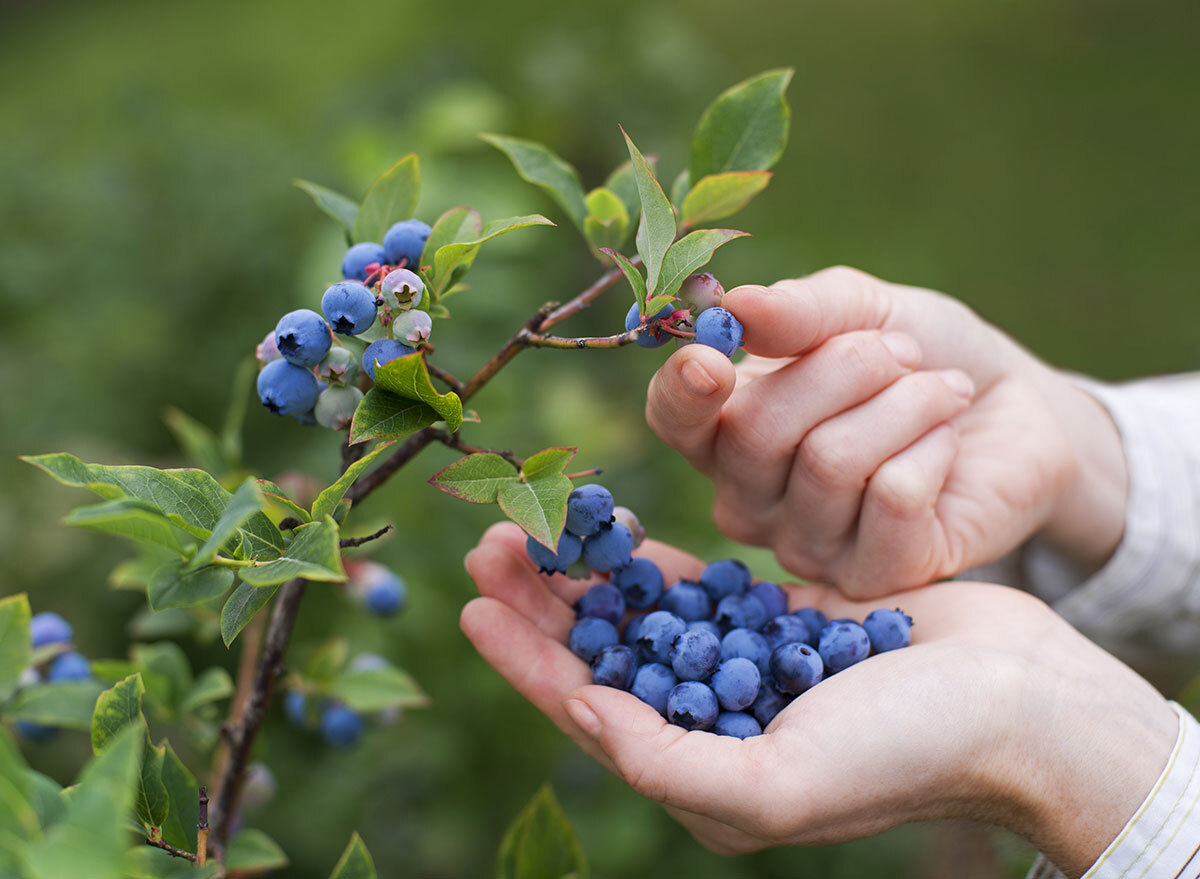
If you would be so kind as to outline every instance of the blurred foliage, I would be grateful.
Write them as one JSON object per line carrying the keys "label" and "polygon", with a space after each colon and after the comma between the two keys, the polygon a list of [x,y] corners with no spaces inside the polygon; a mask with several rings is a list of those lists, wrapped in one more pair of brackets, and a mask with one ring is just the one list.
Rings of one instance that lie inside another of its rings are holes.
{"label": "blurred foliage", "polygon": [[[1200,6],[1186,0],[1015,0],[1009,4],[771,3],[670,2],[435,4],[370,0],[176,4],[119,2],[0,6],[0,120],[0,365],[7,383],[0,405],[0,592],[29,591],[35,610],[57,610],[76,624],[78,645],[91,656],[124,656],[137,593],[108,591],[105,577],[126,550],[112,540],[64,530],[58,521],[74,501],[13,456],[67,448],[89,461],[178,463],[162,414],[170,405],[217,426],[237,364],[286,309],[313,304],[339,263],[342,237],[288,181],[301,176],[356,195],[399,154],[421,152],[425,185],[418,213],[427,220],[462,202],[493,216],[558,211],[474,134],[483,129],[541,140],[577,164],[591,187],[624,157],[618,121],[659,161],[667,180],[685,165],[688,136],[702,107],[725,85],[770,66],[794,65],[792,142],[771,186],[738,220],[756,237],[718,255],[713,267],[727,283],[773,280],[839,262],[955,294],[1056,364],[1111,379],[1197,366],[1200,305],[1191,276],[1200,208],[1200,82],[1193,56]],[[433,448],[369,502],[369,515],[395,522],[399,533],[380,555],[409,580],[412,610],[394,622],[371,621],[333,589],[312,588],[296,631],[298,656],[323,639],[331,627],[413,672],[434,703],[350,753],[332,752],[273,718],[263,738],[281,793],[257,823],[289,852],[293,876],[319,876],[357,827],[385,876],[485,876],[507,823],[545,778],[554,781],[598,876],[823,877],[1023,874],[1028,848],[997,835],[994,870],[947,868],[936,828],[905,828],[857,844],[721,859],[700,848],[659,810],[608,778],[490,672],[457,631],[457,611],[473,592],[459,562],[496,511],[465,506],[423,484],[453,454]],[[653,438],[642,421],[643,389],[659,354],[528,351],[477,402],[487,421],[469,427],[471,442],[521,442],[518,452],[573,443],[655,535],[712,558],[734,552],[705,517],[710,489]],[[591,279],[596,264],[569,228],[496,243],[437,341],[441,362],[468,374],[544,299],[565,297]],[[246,464],[269,472],[303,469],[326,481],[336,472],[336,437],[253,411],[247,417]],[[34,765],[63,782],[90,752],[84,736],[27,751]],[[563,330],[615,332],[629,303],[616,294]],[[195,667],[230,660],[218,642],[185,644]],[[743,554],[763,576],[777,570],[762,551]]]}

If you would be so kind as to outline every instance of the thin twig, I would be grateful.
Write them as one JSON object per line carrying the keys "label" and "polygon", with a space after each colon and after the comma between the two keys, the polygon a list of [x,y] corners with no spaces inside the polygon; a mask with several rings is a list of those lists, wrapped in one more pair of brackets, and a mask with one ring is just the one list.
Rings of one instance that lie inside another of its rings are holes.
{"label": "thin twig", "polygon": [[[618,269],[612,269],[605,273],[590,286],[572,299],[553,310],[546,317],[535,329],[542,332],[583,310],[600,295],[613,286],[624,277],[622,272]],[[643,264],[640,256],[635,256],[630,261],[635,267],[639,267]]]}
{"label": "thin twig", "polygon": [[475,446],[464,442],[457,432],[452,434],[445,431],[433,429],[434,439],[447,446],[468,454],[494,454],[504,459],[518,469],[522,468],[524,464],[524,459],[519,458],[510,450],[505,450]]}
{"label": "thin twig", "polygon": [[646,328],[640,326],[619,334],[601,337],[563,337],[531,333],[524,338],[523,343],[526,347],[542,347],[562,349],[611,349],[621,347],[635,342]]}
{"label": "thin twig", "polygon": [[344,474],[346,470],[365,455],[366,451],[366,444],[350,444],[350,433],[347,428],[341,449],[341,464],[339,474]]}
{"label": "thin twig", "polygon": [[344,497],[353,504],[357,504],[383,483],[395,472],[401,468],[434,440],[433,428],[425,428],[409,437],[377,468],[354,483]]}
{"label": "thin twig", "polygon": [[428,370],[431,375],[440,380],[461,397],[465,394],[466,386],[463,382],[447,370],[427,360],[426,365]]}
{"label": "thin twig", "polygon": [[541,307],[467,383],[463,397],[464,401],[473,396],[483,387],[509,362],[526,347],[525,339],[545,322],[554,311],[557,303],[547,303]]}
{"label": "thin twig", "polygon": [[[213,777],[219,785],[223,779],[229,758],[229,741],[228,731],[235,725],[241,722],[255,681],[255,671],[263,637],[267,616],[261,613],[254,616],[242,634],[236,689],[230,708],[228,721],[223,725],[220,745],[213,766]],[[221,791],[219,787],[213,791],[213,797],[219,797]]]}
{"label": "thin twig", "polygon": [[339,539],[339,547],[343,549],[357,547],[380,538],[387,533],[392,530],[393,526],[388,524],[369,535],[356,538],[343,538]]}
{"label": "thin twig", "polygon": [[197,855],[191,852],[177,848],[162,840],[152,837],[145,840],[146,845],[160,849],[177,858],[181,858],[193,862],[197,862]]}
{"label": "thin twig", "polygon": [[198,790],[198,808],[196,864],[203,867],[207,861],[207,852],[209,832],[209,799],[206,786],[201,785]]}

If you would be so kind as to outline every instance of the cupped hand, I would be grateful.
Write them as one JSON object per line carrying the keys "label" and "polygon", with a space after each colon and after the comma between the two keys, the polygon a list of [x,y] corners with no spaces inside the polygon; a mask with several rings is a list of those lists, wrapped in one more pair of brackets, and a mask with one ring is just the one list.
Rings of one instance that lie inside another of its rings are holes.
{"label": "cupped hand", "polygon": [[746,358],[735,367],[715,350],[693,344],[678,350],[656,374],[649,389],[645,415],[653,430],[715,483],[714,520],[734,540],[772,547],[782,565],[799,576],[832,582],[853,598],[877,596],[930,582],[1002,556],[1039,529],[1086,565],[1097,566],[1113,551],[1124,527],[1125,471],[1119,438],[1106,413],[1090,396],[953,299],[931,291],[886,283],[854,269],[837,268],[767,287],[746,286],[731,291],[722,302],[745,326]]}
{"label": "cupped hand", "polygon": [[[594,582],[539,575],[524,554],[524,533],[507,522],[489,530],[466,564],[482,595],[462,610],[461,626],[483,657],[520,693],[587,752],[638,792],[662,804],[703,844],[721,853],[738,853],[781,844],[831,843],[872,835],[904,822],[959,815],[999,823],[1026,835],[1067,870],[1080,874],[1115,835],[1149,790],[1174,743],[1177,718],[1165,701],[1141,678],[1078,634],[1041,602],[1016,590],[985,584],[941,584],[913,590],[893,600],[916,620],[912,646],[868,659],[820,683],[787,706],[759,737],[742,740],[676,727],[628,692],[592,685],[589,667],[564,646],[575,617],[570,604]],[[791,607],[816,606],[832,617],[862,618],[877,604],[849,601],[830,588],[812,585],[788,588]],[[669,583],[699,575],[704,563],[676,549],[648,540],[637,553],[656,561]]]}

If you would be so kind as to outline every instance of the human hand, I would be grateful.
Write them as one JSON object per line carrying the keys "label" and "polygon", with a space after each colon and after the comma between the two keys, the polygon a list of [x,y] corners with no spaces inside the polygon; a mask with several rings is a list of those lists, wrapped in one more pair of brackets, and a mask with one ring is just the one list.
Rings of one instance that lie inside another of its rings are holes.
{"label": "human hand", "polygon": [[[915,589],[897,600],[915,620],[913,646],[872,657],[820,683],[787,706],[759,737],[743,740],[670,726],[655,710],[625,691],[591,685],[590,670],[564,646],[574,619],[570,604],[594,582],[538,575],[524,553],[524,533],[508,522],[491,528],[466,561],[482,595],[463,608],[461,627],[487,662],[588,753],[641,794],[664,805],[701,843],[720,853],[740,853],[777,845],[832,843],[873,835],[902,823],[959,815],[998,823],[1026,836],[1072,876],[1082,874],[1122,827],[1152,786],[1174,745],[1178,720],[1171,707],[1143,679],[1080,635],[1037,599],[1007,587],[962,582]],[[875,604],[850,601],[825,586],[789,587],[790,606],[817,606],[829,616],[862,618]],[[656,561],[668,583],[698,576],[704,563],[678,550],[648,540],[638,553]]]}
{"label": "human hand", "polygon": [[692,344],[676,352],[655,375],[648,390],[646,420],[666,443],[681,452],[715,484],[714,520],[725,534],[740,542],[771,546],[783,567],[802,577],[831,581],[852,597],[880,596],[947,577],[1005,554],[1038,530],[1086,565],[1097,569],[1116,547],[1124,528],[1125,465],[1117,430],[1096,400],[958,302],[937,292],[887,283],[853,269],[835,268],[766,288],[748,285],[729,292],[722,302],[745,326],[747,357],[735,367],[715,350]]}

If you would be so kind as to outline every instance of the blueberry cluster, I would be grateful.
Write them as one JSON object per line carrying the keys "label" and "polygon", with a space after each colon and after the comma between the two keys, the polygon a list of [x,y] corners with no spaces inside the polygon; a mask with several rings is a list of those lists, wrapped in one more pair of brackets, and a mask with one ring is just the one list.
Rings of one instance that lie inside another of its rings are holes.
{"label": "blueberry cluster", "polygon": [[[73,649],[73,627],[58,614],[46,612],[34,615],[29,623],[33,650],[51,654],[49,658],[26,668],[21,673],[19,681],[21,687],[31,687],[49,683],[91,679],[92,675],[89,661]],[[54,738],[59,728],[26,721],[18,721],[16,725],[19,732],[32,741],[42,742]]]}
{"label": "blueberry cluster", "polygon": [[[627,333],[645,322],[647,329],[635,341],[637,345],[646,348],[657,348],[669,342],[674,335],[668,328],[681,329],[691,326],[694,330],[694,342],[715,349],[730,357],[743,343],[743,326],[730,312],[719,306],[725,289],[711,272],[690,275],[684,282],[677,294],[684,307],[677,309],[673,303],[665,306],[653,316],[643,319],[636,302],[626,314],[624,326]],[[684,337],[675,337],[678,344],[687,344],[689,340]]]}
{"label": "blueberry cluster", "polygon": [[898,608],[873,610],[861,624],[851,619],[828,620],[819,609],[808,607],[789,612],[787,594],[777,583],[755,582],[744,563],[731,559],[708,564],[697,582],[683,581],[665,589],[663,574],[652,560],[631,556],[636,541],[632,528],[616,517],[611,494],[601,486],[587,485],[573,491],[569,498],[566,530],[554,554],[530,538],[526,550],[543,573],[564,572],[579,559],[594,572],[609,573],[609,580],[591,587],[575,604],[577,620],[567,637],[570,650],[591,666],[593,682],[629,691],[678,726],[745,738],[758,734],[794,698],[825,679],[875,654],[905,647],[910,643],[912,620]]}
{"label": "blueberry cluster", "polygon": [[[429,312],[419,309],[425,297],[424,284],[417,272],[420,256],[431,229],[419,219],[409,219],[392,225],[381,244],[363,241],[348,248],[341,266],[343,280],[330,286],[321,297],[321,313],[303,308],[285,314],[255,350],[261,368],[256,387],[263,405],[275,414],[291,416],[301,422],[341,430],[348,426],[365,390],[373,383],[375,366],[416,351],[416,346],[428,339],[433,326]],[[385,334],[358,350],[361,340],[350,341],[371,329],[378,319]]]}
{"label": "blueberry cluster", "polygon": [[[334,747],[347,748],[356,744],[366,731],[369,723],[373,721],[377,726],[391,726],[400,720],[400,709],[389,709],[369,715],[356,711],[337,699],[325,697],[315,697],[299,689],[291,689],[285,695],[284,708],[287,718],[293,725],[309,731],[318,731],[324,741]],[[351,672],[364,672],[387,668],[388,662],[378,654],[359,654],[351,660],[348,667]]]}

